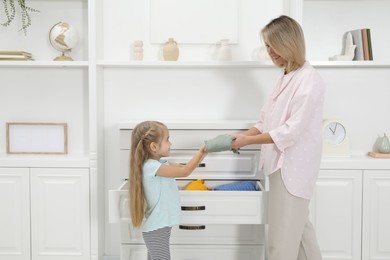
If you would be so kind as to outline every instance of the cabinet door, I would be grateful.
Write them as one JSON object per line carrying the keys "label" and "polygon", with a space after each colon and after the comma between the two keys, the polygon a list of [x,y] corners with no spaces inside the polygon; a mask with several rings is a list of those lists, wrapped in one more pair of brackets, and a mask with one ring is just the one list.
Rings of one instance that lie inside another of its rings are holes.
{"label": "cabinet door", "polygon": [[364,171],[363,202],[363,244],[362,248],[363,260],[390,259],[390,170],[371,170],[367,171]]}
{"label": "cabinet door", "polygon": [[29,191],[29,170],[25,168],[0,168],[0,260],[25,260],[30,259],[30,214]]}
{"label": "cabinet door", "polygon": [[35,168],[31,170],[31,210],[32,240],[32,256],[34,260],[49,260],[80,260],[89,259],[90,247],[89,200],[89,170],[69,168],[65,169],[39,168]]}
{"label": "cabinet door", "polygon": [[362,170],[321,170],[317,183],[315,193],[310,205],[310,219],[315,227],[318,240],[322,253],[323,259],[338,259],[340,260],[361,259],[361,216],[362,194]]}

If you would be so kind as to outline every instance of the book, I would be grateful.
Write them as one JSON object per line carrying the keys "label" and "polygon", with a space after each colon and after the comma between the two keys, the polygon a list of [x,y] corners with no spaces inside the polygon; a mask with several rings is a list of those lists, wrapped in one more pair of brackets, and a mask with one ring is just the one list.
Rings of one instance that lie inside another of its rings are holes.
{"label": "book", "polygon": [[363,52],[364,60],[370,60],[369,55],[369,49],[368,40],[367,29],[365,28],[363,29],[361,29],[362,36],[363,48]]}
{"label": "book", "polygon": [[361,29],[358,29],[350,31],[352,35],[353,39],[354,45],[356,45],[355,54],[353,60],[364,60],[364,56],[363,41],[362,36]]}
{"label": "book", "polygon": [[31,58],[31,56],[17,55],[4,55],[0,54],[0,58],[4,58],[2,59],[9,58]]}
{"label": "book", "polygon": [[352,35],[353,39],[354,45],[356,45],[354,60],[373,60],[372,49],[371,33],[369,28],[361,28],[363,29],[358,29],[350,31]]}
{"label": "book", "polygon": [[28,57],[31,57],[32,55],[31,53],[23,51],[0,51],[0,55],[20,55]]}
{"label": "book", "polygon": [[32,54],[28,52],[22,51],[0,51],[0,59],[1,61],[10,60],[32,60]]}
{"label": "book", "polygon": [[369,60],[373,60],[373,54],[372,47],[371,34],[370,29],[367,29],[368,46],[369,52]]}
{"label": "book", "polygon": [[2,58],[0,55],[0,61],[9,61],[13,60],[14,61],[18,60],[22,61],[33,60],[32,58],[20,57],[6,58]]}

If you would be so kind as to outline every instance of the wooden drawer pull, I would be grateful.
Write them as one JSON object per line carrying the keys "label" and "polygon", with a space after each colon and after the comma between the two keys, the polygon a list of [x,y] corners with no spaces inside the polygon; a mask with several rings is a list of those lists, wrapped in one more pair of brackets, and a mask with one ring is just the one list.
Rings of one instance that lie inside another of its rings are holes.
{"label": "wooden drawer pull", "polygon": [[204,225],[195,226],[191,225],[179,225],[179,229],[188,230],[205,230],[206,228],[206,226]]}
{"label": "wooden drawer pull", "polygon": [[181,206],[181,210],[184,211],[199,211],[206,210],[206,207],[204,206]]}

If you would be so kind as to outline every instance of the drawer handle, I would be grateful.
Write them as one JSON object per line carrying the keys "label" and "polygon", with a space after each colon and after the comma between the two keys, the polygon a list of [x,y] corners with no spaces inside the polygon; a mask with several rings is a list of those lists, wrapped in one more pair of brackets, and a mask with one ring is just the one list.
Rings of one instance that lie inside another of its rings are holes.
{"label": "drawer handle", "polygon": [[197,211],[206,210],[206,207],[204,206],[181,206],[181,210],[186,211]]}
{"label": "drawer handle", "polygon": [[206,226],[204,225],[195,226],[193,225],[179,225],[179,229],[188,230],[205,230],[206,228]]}
{"label": "drawer handle", "polygon": [[[197,167],[201,168],[205,168],[206,167],[206,163],[200,163],[200,165],[199,163]],[[180,165],[185,165],[188,163],[180,163]]]}

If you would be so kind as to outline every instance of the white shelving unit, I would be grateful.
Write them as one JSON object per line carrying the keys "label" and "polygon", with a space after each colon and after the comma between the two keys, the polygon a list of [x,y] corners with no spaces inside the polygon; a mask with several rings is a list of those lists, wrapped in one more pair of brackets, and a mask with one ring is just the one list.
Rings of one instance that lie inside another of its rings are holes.
{"label": "white shelving unit", "polygon": [[390,18],[387,10],[390,10],[390,1],[386,0],[343,0],[339,1],[331,0],[291,0],[290,5],[291,15],[301,23],[305,33],[307,45],[307,54],[309,60],[329,60],[329,57],[340,54],[343,47],[343,38],[346,32],[357,29],[366,28],[370,28],[373,50],[374,61],[389,63],[390,59],[390,50],[386,47],[390,39],[390,35],[384,32],[390,23]]}

